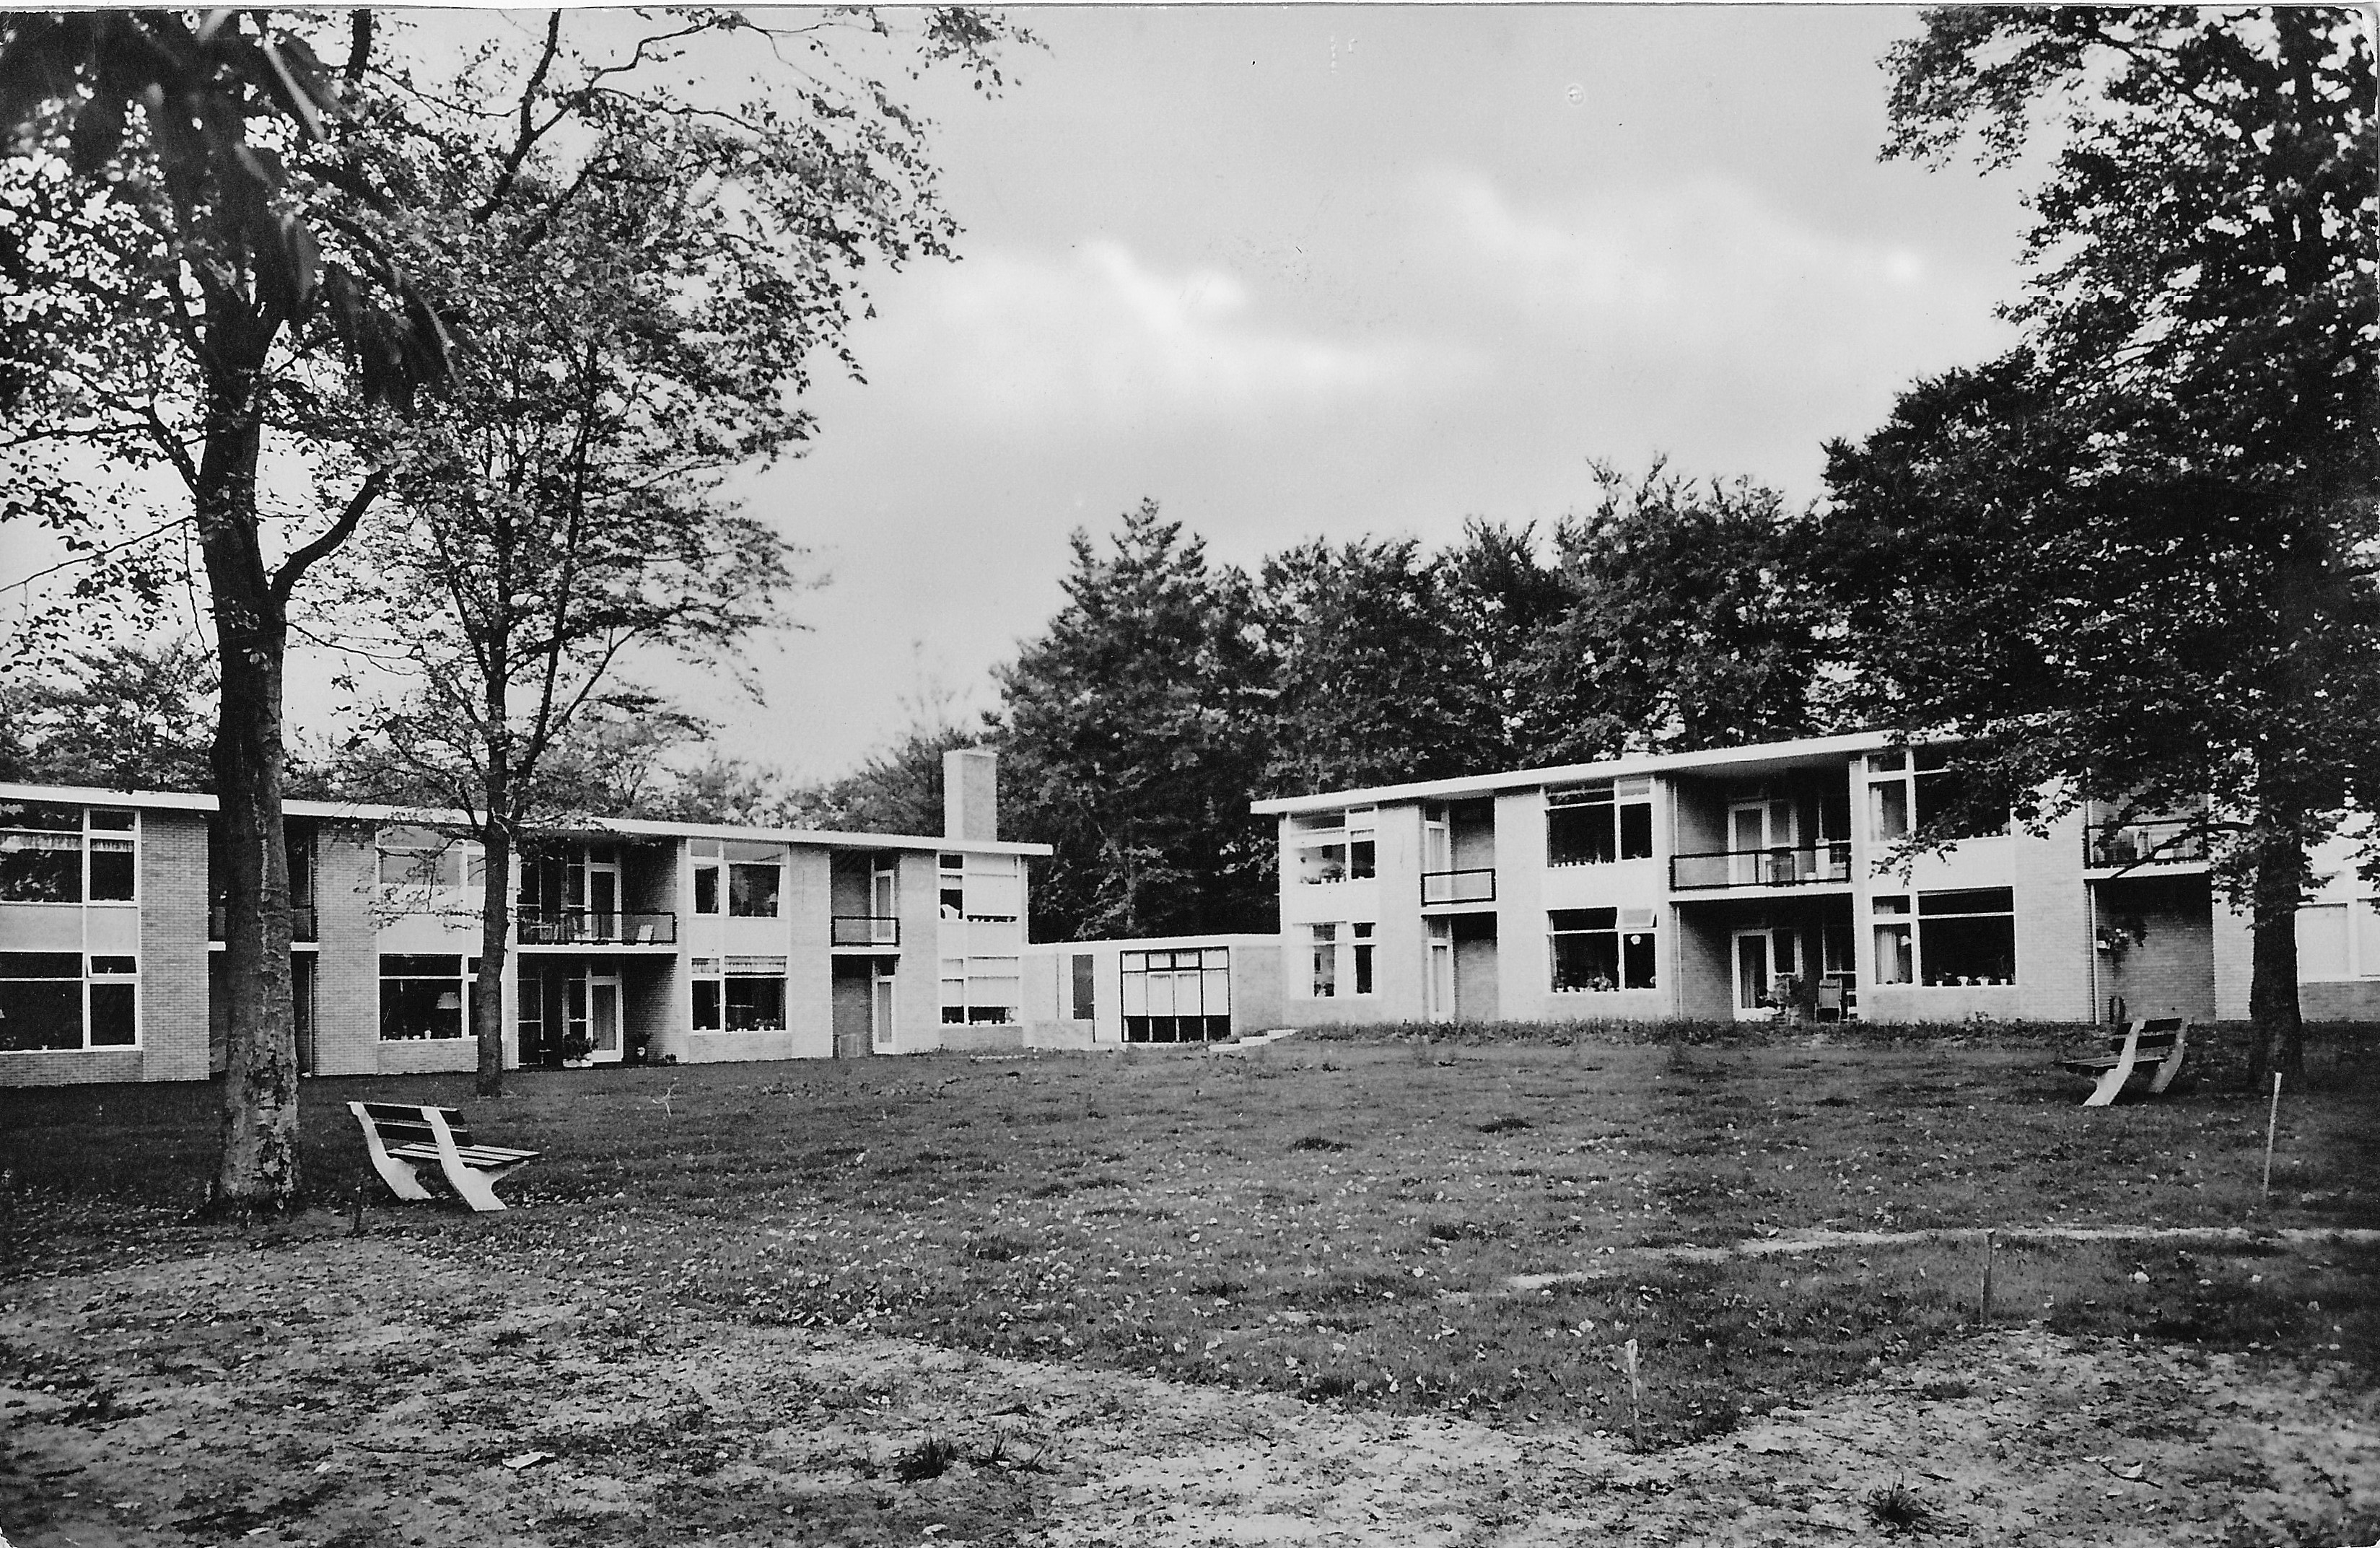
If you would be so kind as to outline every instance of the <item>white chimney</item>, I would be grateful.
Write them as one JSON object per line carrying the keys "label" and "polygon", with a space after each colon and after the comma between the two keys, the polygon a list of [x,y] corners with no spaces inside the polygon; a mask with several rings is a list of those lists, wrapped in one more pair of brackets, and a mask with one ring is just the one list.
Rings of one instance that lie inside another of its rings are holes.
{"label": "white chimney", "polygon": [[947,750],[943,756],[945,838],[956,841],[990,842],[997,839],[997,753],[990,749],[974,748]]}

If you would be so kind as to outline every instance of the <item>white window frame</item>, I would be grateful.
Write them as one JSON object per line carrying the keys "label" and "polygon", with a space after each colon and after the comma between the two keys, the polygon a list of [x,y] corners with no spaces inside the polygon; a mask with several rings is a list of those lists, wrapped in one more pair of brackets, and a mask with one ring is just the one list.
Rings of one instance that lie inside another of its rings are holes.
{"label": "white window frame", "polygon": [[[14,848],[64,850],[70,843],[77,852],[77,897],[73,899],[0,899],[7,907],[66,907],[138,908],[142,900],[141,868],[142,815],[137,809],[30,800],[9,803],[61,810],[80,810],[80,825],[76,830],[16,826],[0,814],[0,843]],[[95,854],[120,843],[132,858],[132,889],[129,897],[94,898],[91,866]],[[99,827],[95,820],[103,815],[128,818],[127,826]],[[47,842],[26,844],[23,839],[40,839]]]}
{"label": "white window frame", "polygon": [[[1550,993],[1565,994],[1658,991],[1661,975],[1658,909],[1614,908],[1609,908],[1548,909],[1546,932],[1546,981]],[[1610,937],[1615,975],[1608,984],[1560,985],[1557,981],[1558,943],[1565,937]],[[1633,936],[1645,936],[1652,959],[1651,979],[1641,983],[1630,981],[1628,947]],[[1608,912],[1614,917],[1610,928],[1558,928],[1556,915]]]}
{"label": "white window frame", "polygon": [[[944,1026],[1014,1026],[1022,1020],[1022,954],[983,954],[940,957],[941,1021]],[[1007,984],[1004,998],[989,990],[978,993],[978,985]],[[978,1017],[978,1011],[999,1011],[1006,1013],[996,1019]]]}
{"label": "white window frame", "polygon": [[[1546,787],[1543,792],[1547,815],[1546,862],[1548,868],[1566,869],[1581,866],[1626,863],[1656,859],[1658,842],[1654,812],[1653,781],[1650,775],[1622,775],[1601,781]],[[1601,808],[1608,815],[1611,852],[1609,859],[1556,859],[1553,849],[1553,812]],[[1645,835],[1643,854],[1626,853],[1624,809],[1641,808],[1645,815]]]}
{"label": "white window frame", "polygon": [[[1282,874],[1300,885],[1329,885],[1376,879],[1378,872],[1378,807],[1363,806],[1331,811],[1293,814],[1288,822],[1284,842]],[[1309,861],[1313,870],[1324,873],[1309,875]],[[1358,845],[1366,851],[1359,859]]]}

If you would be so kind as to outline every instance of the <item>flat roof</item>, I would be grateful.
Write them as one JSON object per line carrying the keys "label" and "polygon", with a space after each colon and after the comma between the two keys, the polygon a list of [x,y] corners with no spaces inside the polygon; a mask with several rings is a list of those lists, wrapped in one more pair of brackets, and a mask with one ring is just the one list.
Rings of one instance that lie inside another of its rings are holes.
{"label": "flat roof", "polygon": [[1768,772],[1893,745],[1896,733],[1872,730],[1778,742],[1667,754],[1630,754],[1607,760],[1259,800],[1250,805],[1256,814],[1291,813],[1394,801],[1487,795],[1551,784],[1566,784],[1625,774],[1723,771],[1741,774]]}
{"label": "flat roof", "polygon": [[[538,825],[558,833],[671,838],[711,838],[793,844],[832,848],[895,849],[1042,857],[1052,854],[1051,845],[1036,843],[962,840],[941,836],[824,830],[783,829],[624,818],[569,818]],[[219,808],[216,797],[203,793],[115,790],[98,787],[0,783],[0,800],[29,800],[212,813]],[[284,801],[285,816],[355,822],[396,822],[429,826],[461,826],[455,813],[371,803],[291,798]]]}

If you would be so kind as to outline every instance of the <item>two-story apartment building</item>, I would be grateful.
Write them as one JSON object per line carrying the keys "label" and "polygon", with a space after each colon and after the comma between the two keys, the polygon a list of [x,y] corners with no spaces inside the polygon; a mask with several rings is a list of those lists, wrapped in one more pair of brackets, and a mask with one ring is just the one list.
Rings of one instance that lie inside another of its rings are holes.
{"label": "two-story apartment building", "polygon": [[[514,864],[515,919],[504,984],[508,1064],[749,1060],[857,1055],[1021,1043],[1028,860],[1049,847],[996,839],[993,756],[971,750],[949,755],[947,832],[936,836],[759,829],[618,819],[545,835]],[[221,1064],[221,917],[210,853],[212,797],[0,785],[0,1085],[204,1079]],[[299,1065],[309,1074],[408,1073],[474,1068],[469,1016],[480,942],[480,852],[427,814],[340,803],[287,803]]]}
{"label": "two-story apartment building", "polygon": [[[1998,821],[1978,823],[1946,850],[1912,854],[1897,843],[1934,814],[1960,810],[1945,750],[1899,748],[1878,732],[1670,755],[1645,756],[1256,802],[1280,822],[1284,1020],[1294,1025],[1384,1020],[1770,1016],[1785,1002],[1814,1015],[1909,1021],[2014,1018],[2083,1021],[2156,1014],[2229,1018],[2247,1014],[2249,928],[2211,886],[2205,853],[2173,821],[2112,824],[2098,808],[2070,813],[2038,835]],[[2300,920],[2303,1003],[2310,1017],[2380,1017],[2380,908],[2338,845],[2322,858],[2323,886]]]}

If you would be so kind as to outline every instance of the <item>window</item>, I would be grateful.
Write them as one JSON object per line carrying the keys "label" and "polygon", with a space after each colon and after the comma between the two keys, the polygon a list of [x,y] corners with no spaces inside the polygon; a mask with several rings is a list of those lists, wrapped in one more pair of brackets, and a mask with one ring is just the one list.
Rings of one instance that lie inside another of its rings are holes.
{"label": "window", "polygon": [[940,856],[938,867],[938,911],[941,920],[1015,924],[1023,913],[1023,889],[1019,860],[1014,856],[946,853]]}
{"label": "window", "polygon": [[773,1031],[785,1030],[784,1008],[785,980],[782,972],[774,974],[730,973],[724,980],[725,1030],[729,1031]]}
{"label": "window", "polygon": [[2301,906],[2296,917],[2300,981],[2309,981],[2380,976],[2380,898],[2366,897],[2350,902],[2313,903]]}
{"label": "window", "polygon": [[1322,884],[1373,878],[1377,872],[1377,808],[1366,807],[1348,811],[1298,815],[1291,819],[1288,872],[1302,884]]}
{"label": "window", "polygon": [[718,863],[697,863],[693,872],[693,911],[698,915],[717,915],[721,912],[720,900],[720,868]]}
{"label": "window", "polygon": [[0,901],[67,903],[135,901],[137,868],[137,814],[126,810],[92,809],[42,802],[0,801]]}
{"label": "window", "polygon": [[2009,888],[1947,891],[1919,894],[1913,920],[1907,896],[1876,897],[1871,904],[1876,951],[1875,980],[1878,984],[1921,984],[1931,987],[2003,985],[2016,982],[2012,895]]}
{"label": "window", "polygon": [[385,954],[381,957],[380,1037],[382,1042],[449,1041],[466,1037],[469,1024],[466,1009],[479,962],[455,955]]}
{"label": "window", "polygon": [[1337,993],[1337,924],[1311,924],[1309,996],[1315,998],[1333,998]]}
{"label": "window", "polygon": [[137,960],[130,957],[98,956],[87,958],[74,952],[0,952],[0,1052],[67,1051],[138,1045]]}
{"label": "window", "polygon": [[2000,835],[2009,831],[2008,801],[1994,797],[1977,771],[1956,766],[1956,749],[1918,749],[1912,757],[1901,750],[1870,754],[1866,759],[1871,836],[1880,841],[1899,840],[1929,824],[1943,836],[1954,839]]}
{"label": "window", "polygon": [[783,957],[733,957],[725,958],[698,957],[691,961],[692,1030],[698,1031],[773,1031],[784,1030],[786,962]]}
{"label": "window", "polygon": [[1622,910],[1609,908],[1549,911],[1548,921],[1552,992],[1560,993],[1594,993],[1658,988],[1658,956],[1654,912],[1649,909]]}
{"label": "window", "polygon": [[1641,775],[1546,790],[1548,866],[1609,863],[1616,860],[1647,859],[1653,855],[1651,777]]}
{"label": "window", "polygon": [[723,845],[728,882],[727,912],[731,917],[778,918],[783,877],[783,851],[777,846],[730,842]]}
{"label": "window", "polygon": [[2009,888],[1925,893],[1918,896],[1918,966],[1927,984],[2008,984],[2016,981],[2012,894]]}
{"label": "window", "polygon": [[1202,948],[1164,951],[1126,951],[1120,954],[1123,1029],[1125,1041],[1135,1042],[1182,1042],[1216,1041],[1231,1035],[1229,948]]}
{"label": "window", "polygon": [[974,956],[941,958],[941,1021],[946,1024],[1002,1025],[1015,1023],[1021,1000],[1021,958],[1014,956]]}
{"label": "window", "polygon": [[1092,1020],[1095,1016],[1095,957],[1089,954],[1074,954],[1071,957],[1071,1002],[1072,1018],[1077,1020]]}
{"label": "window", "polygon": [[1876,897],[1871,903],[1871,913],[1877,917],[1874,928],[1875,950],[1875,980],[1879,984],[1911,984],[1916,981],[1912,928],[1908,919],[1911,899],[1903,896]]}
{"label": "window", "polygon": [[378,877],[382,885],[452,890],[482,885],[485,861],[479,845],[465,839],[427,828],[382,828],[378,838]]}
{"label": "window", "polygon": [[1374,993],[1374,923],[1358,922],[1352,925],[1353,942],[1354,993],[1359,997]]}

